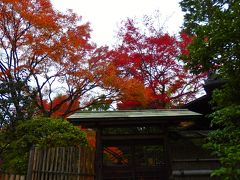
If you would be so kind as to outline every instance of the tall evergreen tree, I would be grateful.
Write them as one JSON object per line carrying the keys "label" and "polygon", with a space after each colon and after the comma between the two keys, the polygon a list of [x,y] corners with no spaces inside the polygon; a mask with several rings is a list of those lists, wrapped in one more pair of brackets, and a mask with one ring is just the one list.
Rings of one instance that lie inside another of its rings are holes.
{"label": "tall evergreen tree", "polygon": [[216,78],[224,80],[225,84],[221,89],[215,90],[213,96],[214,112],[210,116],[212,119],[212,124],[217,130],[209,135],[207,147],[211,149],[219,158],[222,166],[212,174],[220,176],[224,179],[238,179],[240,175],[240,121],[240,39],[240,0],[234,0],[229,1],[221,0],[201,0],[197,1],[193,0],[182,0],[180,3],[182,9],[185,13],[183,30],[185,31],[194,37],[192,44],[188,47],[189,52],[183,55],[194,73],[205,72],[211,72],[211,78]]}

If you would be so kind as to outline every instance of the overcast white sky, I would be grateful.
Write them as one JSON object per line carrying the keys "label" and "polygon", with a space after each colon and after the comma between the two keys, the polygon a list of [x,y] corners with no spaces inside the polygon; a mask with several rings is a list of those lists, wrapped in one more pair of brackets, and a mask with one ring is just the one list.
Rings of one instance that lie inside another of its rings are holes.
{"label": "overcast white sky", "polygon": [[162,18],[163,23],[167,19],[165,26],[165,30],[171,34],[176,33],[180,30],[180,26],[182,25],[183,21],[183,14],[178,4],[180,0],[50,0],[55,8],[61,11],[65,11],[67,9],[73,9],[74,12],[83,17],[83,20],[90,22],[92,30],[92,40],[99,45],[110,45],[113,43],[114,35],[120,22],[128,17],[135,17],[140,18],[144,15],[151,15],[155,10],[159,10]]}

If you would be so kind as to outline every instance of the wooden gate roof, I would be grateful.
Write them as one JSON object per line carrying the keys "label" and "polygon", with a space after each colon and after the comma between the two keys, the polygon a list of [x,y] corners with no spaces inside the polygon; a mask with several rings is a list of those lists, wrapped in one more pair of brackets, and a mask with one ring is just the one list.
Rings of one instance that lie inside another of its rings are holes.
{"label": "wooden gate roof", "polygon": [[80,125],[85,127],[114,126],[134,126],[149,125],[168,124],[172,124],[177,123],[183,121],[189,121],[198,120],[203,118],[202,114],[187,110],[188,109],[165,109],[163,110],[143,110],[111,111],[93,112],[83,111],[77,112],[72,115],[68,117],[68,121],[76,125]]}

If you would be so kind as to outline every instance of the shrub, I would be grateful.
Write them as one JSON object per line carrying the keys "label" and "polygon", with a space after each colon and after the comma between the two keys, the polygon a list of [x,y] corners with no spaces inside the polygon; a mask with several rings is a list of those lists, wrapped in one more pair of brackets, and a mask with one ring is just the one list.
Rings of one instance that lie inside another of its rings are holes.
{"label": "shrub", "polygon": [[1,156],[3,163],[1,168],[12,173],[26,174],[27,170],[29,154],[30,149],[34,146],[38,148],[59,147],[87,145],[86,134],[79,129],[68,122],[64,120],[56,119],[42,117],[38,117],[31,120],[23,121],[19,123],[14,131],[10,131],[6,128],[1,130],[0,134],[1,146]]}

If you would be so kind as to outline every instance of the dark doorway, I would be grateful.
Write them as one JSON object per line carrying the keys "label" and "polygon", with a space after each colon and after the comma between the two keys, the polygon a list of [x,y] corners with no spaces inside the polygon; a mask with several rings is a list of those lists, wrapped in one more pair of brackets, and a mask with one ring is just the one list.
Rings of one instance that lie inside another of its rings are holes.
{"label": "dark doorway", "polygon": [[118,140],[119,145],[108,143],[103,141],[103,149],[104,153],[103,158],[103,179],[106,180],[152,180],[167,179],[164,144],[162,139],[145,141],[141,140],[132,139],[122,144]]}

